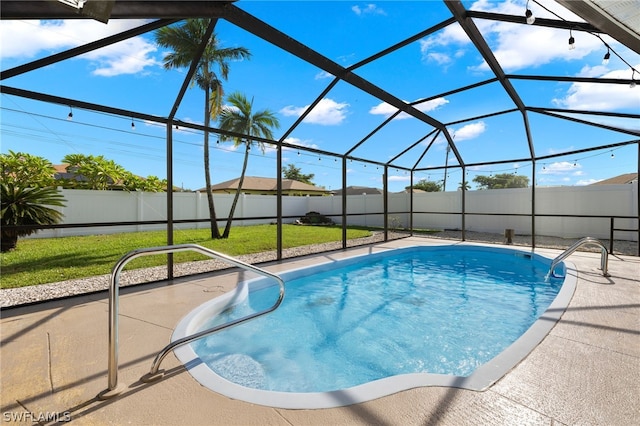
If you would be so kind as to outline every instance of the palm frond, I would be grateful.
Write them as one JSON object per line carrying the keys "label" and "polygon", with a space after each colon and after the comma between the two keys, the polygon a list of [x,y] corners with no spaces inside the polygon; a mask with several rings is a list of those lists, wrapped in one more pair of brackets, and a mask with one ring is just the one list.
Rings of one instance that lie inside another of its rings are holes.
{"label": "palm frond", "polygon": [[[63,216],[61,212],[50,207],[64,207],[65,200],[55,187],[30,188],[26,188],[10,184],[0,184],[0,191],[1,203],[0,212],[0,222],[2,227],[9,226],[34,225],[49,225],[58,223],[62,220]],[[34,230],[25,229],[15,231],[18,236],[30,235]]]}

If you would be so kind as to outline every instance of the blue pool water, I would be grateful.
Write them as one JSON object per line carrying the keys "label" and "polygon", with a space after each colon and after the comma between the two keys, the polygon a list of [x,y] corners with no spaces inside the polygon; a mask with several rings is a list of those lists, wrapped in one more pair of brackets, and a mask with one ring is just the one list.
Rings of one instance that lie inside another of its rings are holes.
{"label": "blue pool water", "polygon": [[[466,377],[510,346],[545,312],[560,290],[563,279],[545,279],[551,261],[535,254],[503,249],[460,246],[456,247],[414,247],[360,257],[281,274],[286,283],[286,294],[283,304],[273,313],[192,343],[190,348],[207,367],[225,380],[247,388],[276,392],[311,393],[336,391],[395,376],[419,373]],[[209,311],[210,319],[198,321],[197,329],[203,329],[270,307],[277,298],[277,286],[271,281],[260,279],[249,282],[244,288],[245,292]]]}

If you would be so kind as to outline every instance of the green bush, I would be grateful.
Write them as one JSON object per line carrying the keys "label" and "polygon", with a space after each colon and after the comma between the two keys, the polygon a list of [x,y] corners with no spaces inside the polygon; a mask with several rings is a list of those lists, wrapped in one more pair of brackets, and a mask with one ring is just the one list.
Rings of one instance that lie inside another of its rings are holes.
{"label": "green bush", "polygon": [[298,220],[301,224],[310,225],[332,225],[335,223],[331,219],[319,213],[319,212],[312,211],[305,214],[306,215],[302,217]]}

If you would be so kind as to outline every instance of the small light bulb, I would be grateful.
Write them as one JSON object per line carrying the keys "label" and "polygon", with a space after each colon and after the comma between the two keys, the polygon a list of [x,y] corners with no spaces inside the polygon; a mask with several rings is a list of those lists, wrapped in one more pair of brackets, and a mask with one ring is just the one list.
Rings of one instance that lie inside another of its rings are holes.
{"label": "small light bulb", "polygon": [[603,65],[607,65],[609,63],[610,55],[609,49],[606,54],[604,56],[602,62]]}
{"label": "small light bulb", "polygon": [[572,35],[569,39],[568,43],[569,45],[569,50],[574,50],[575,48],[575,40],[573,36]]}
{"label": "small light bulb", "polygon": [[532,14],[531,10],[527,9],[525,15],[527,24],[532,25],[535,21],[536,17]]}

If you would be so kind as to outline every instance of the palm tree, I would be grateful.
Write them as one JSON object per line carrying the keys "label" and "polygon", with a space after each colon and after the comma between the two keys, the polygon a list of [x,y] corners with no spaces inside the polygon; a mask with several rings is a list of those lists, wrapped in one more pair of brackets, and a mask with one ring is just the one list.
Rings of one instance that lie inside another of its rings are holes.
{"label": "palm tree", "polygon": [[469,182],[465,180],[462,181],[464,182],[459,183],[458,190],[464,190],[466,191],[471,189]]}
{"label": "palm tree", "polygon": [[245,135],[248,137],[233,137],[221,136],[221,140],[233,140],[234,146],[245,145],[245,152],[243,166],[237,189],[231,208],[225,229],[223,234],[223,238],[228,238],[236,206],[242,187],[248,162],[248,158],[251,147],[256,143],[264,153],[266,145],[262,142],[253,140],[251,137],[261,137],[267,139],[273,139],[272,128],[279,128],[279,121],[273,112],[266,109],[253,113],[253,97],[250,102],[243,93],[235,92],[228,96],[227,102],[231,105],[223,107],[220,113],[219,121],[221,129]]}
{"label": "palm tree", "polygon": [[[223,95],[222,80],[227,80],[229,69],[229,60],[246,59],[250,57],[248,49],[242,47],[232,48],[220,48],[217,36],[213,33],[203,53],[192,81],[205,92],[204,115],[204,127],[209,128],[211,117],[216,117],[220,111]],[[209,19],[189,19],[176,26],[163,27],[155,32],[156,44],[173,50],[164,57],[164,69],[182,68],[190,66],[199,49],[210,21]],[[204,159],[205,179],[211,226],[211,238],[220,238],[211,188],[209,144],[209,131],[204,132]],[[219,77],[214,70],[217,66]]]}
{"label": "palm tree", "polygon": [[54,186],[42,187],[27,187],[10,183],[1,183],[0,188],[1,207],[0,212],[0,252],[6,252],[16,248],[18,237],[26,236],[38,231],[34,229],[24,228],[13,229],[12,226],[39,225],[49,225],[59,223],[63,216],[61,212],[46,206],[56,206],[63,207],[65,200]]}

